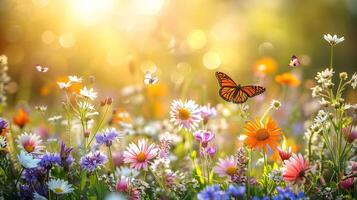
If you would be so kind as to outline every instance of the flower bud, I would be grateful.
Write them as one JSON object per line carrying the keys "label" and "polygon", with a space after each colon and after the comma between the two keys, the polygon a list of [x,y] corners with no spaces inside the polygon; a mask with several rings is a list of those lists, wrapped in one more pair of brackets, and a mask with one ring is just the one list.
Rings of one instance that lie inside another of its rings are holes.
{"label": "flower bud", "polygon": [[347,80],[348,76],[348,74],[346,72],[342,72],[339,74],[340,78],[340,79],[345,80]]}
{"label": "flower bud", "polygon": [[86,129],[88,130],[85,130],[84,135],[84,137],[88,138],[90,135],[90,130]]}

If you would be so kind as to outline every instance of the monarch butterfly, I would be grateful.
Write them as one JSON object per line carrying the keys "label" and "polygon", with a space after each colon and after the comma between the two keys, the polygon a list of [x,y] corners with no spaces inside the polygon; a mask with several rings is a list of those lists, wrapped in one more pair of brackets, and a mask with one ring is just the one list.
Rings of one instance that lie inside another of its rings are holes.
{"label": "monarch butterfly", "polygon": [[220,87],[219,94],[224,100],[238,104],[243,103],[247,101],[248,97],[253,97],[262,93],[266,90],[264,87],[251,85],[247,86],[242,86],[239,84],[238,86],[227,74],[220,72],[216,72],[216,77],[218,80]]}

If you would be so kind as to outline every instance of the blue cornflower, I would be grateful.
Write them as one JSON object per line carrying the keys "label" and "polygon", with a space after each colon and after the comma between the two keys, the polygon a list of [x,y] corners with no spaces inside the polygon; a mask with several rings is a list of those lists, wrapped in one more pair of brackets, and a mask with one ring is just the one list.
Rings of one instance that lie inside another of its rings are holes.
{"label": "blue cornflower", "polygon": [[300,193],[296,194],[288,187],[287,187],[284,189],[280,187],[277,188],[278,194],[278,195],[272,197],[273,199],[274,200],[288,200],[286,199],[293,200],[300,200],[305,199],[305,194],[302,192],[298,192]]}
{"label": "blue cornflower", "polygon": [[224,191],[221,191],[219,186],[218,185],[214,185],[212,186],[208,186],[203,190],[199,192],[197,196],[198,200],[223,200],[227,199],[227,197]]}
{"label": "blue cornflower", "polygon": [[52,167],[52,166],[56,165],[60,165],[61,163],[61,159],[59,155],[54,153],[48,153],[44,154],[41,158],[40,163],[39,161],[39,166],[40,166],[46,169],[51,169]]}
{"label": "blue cornflower", "polygon": [[239,186],[229,185],[228,190],[227,188],[226,194],[230,197],[237,197],[241,198],[245,195],[246,187],[244,186]]}
{"label": "blue cornflower", "polygon": [[106,129],[100,133],[96,135],[96,140],[98,144],[104,144],[109,147],[110,145],[111,147],[112,142],[117,139],[119,135],[117,130],[114,128],[108,128]]}
{"label": "blue cornflower", "polygon": [[97,167],[100,167],[104,165],[107,161],[108,160],[106,156],[100,152],[98,151],[96,152],[92,152],[84,156],[80,159],[80,164],[81,168],[89,172],[93,172]]}
{"label": "blue cornflower", "polygon": [[46,177],[46,170],[44,168],[40,167],[35,167],[37,168],[25,169],[23,176],[23,177],[26,181],[26,182],[30,183],[34,185],[36,185],[36,183],[40,183],[44,181]]}
{"label": "blue cornflower", "polygon": [[0,118],[0,135],[5,136],[7,132],[9,129],[8,124],[4,119]]}

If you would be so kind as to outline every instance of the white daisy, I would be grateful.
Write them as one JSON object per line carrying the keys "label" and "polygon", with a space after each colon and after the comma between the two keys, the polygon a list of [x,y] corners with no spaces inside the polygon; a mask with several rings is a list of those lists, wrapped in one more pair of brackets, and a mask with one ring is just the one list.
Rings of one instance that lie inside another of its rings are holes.
{"label": "white daisy", "polygon": [[42,143],[42,141],[39,135],[31,133],[28,133],[24,132],[21,136],[20,134],[16,140],[18,148],[28,153],[39,154],[43,151],[45,147],[41,145]]}
{"label": "white daisy", "polygon": [[179,127],[179,129],[182,129],[183,127],[187,130],[193,130],[197,128],[199,123],[202,119],[201,114],[199,107],[195,102],[191,100],[183,102],[184,101],[178,100],[174,100],[172,104],[171,105],[171,110],[170,112],[171,120],[169,120]]}
{"label": "white daisy", "polygon": [[67,89],[73,84],[70,82],[57,82],[58,85],[60,89]]}
{"label": "white daisy", "polygon": [[312,92],[312,97],[316,97],[324,90],[318,85],[315,86],[311,88]]}
{"label": "white daisy", "polygon": [[55,116],[49,117],[48,120],[50,122],[55,122],[63,118],[62,117],[61,115],[57,115]]}
{"label": "white daisy", "polygon": [[82,78],[81,77],[73,76],[68,76],[69,82],[74,83],[81,83],[82,82]]}
{"label": "white daisy", "polygon": [[49,189],[53,191],[54,193],[59,194],[65,194],[73,192],[74,188],[73,190],[71,183],[70,185],[68,182],[61,179],[50,179],[47,184]]}
{"label": "white daisy", "polygon": [[326,120],[327,122],[328,115],[329,114],[322,110],[319,110],[318,114],[316,115],[318,116],[316,116],[314,121],[319,124],[321,124],[325,122]]}
{"label": "white daisy", "polygon": [[18,160],[22,167],[27,169],[32,168],[33,168],[37,167],[38,163],[42,160],[38,159],[35,159],[31,154],[24,152],[26,151],[21,151],[19,155],[17,156]]}
{"label": "white daisy", "polygon": [[82,95],[82,96],[90,99],[93,100],[96,98],[97,98],[97,92],[94,92],[93,88],[88,89],[87,87],[82,88],[84,89],[80,89],[80,95]]}
{"label": "white daisy", "polygon": [[85,110],[91,111],[95,110],[95,109],[94,105],[91,104],[87,102],[79,102],[78,105],[80,109]]}
{"label": "white daisy", "polygon": [[337,35],[333,35],[333,36],[329,34],[325,34],[324,37],[325,40],[331,45],[335,45],[344,41],[344,37],[337,38],[339,37]]}

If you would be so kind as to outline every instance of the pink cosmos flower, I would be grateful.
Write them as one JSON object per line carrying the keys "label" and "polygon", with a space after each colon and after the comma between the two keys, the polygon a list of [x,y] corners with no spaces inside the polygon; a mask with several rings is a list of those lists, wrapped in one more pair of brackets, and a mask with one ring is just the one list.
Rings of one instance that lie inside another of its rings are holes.
{"label": "pink cosmos flower", "polygon": [[219,159],[219,160],[215,167],[213,168],[214,170],[220,177],[225,177],[223,176],[229,177],[233,176],[236,173],[237,169],[237,160],[232,156],[228,157],[224,158],[226,159]]}
{"label": "pink cosmos flower", "polygon": [[44,146],[40,145],[42,144],[42,140],[41,140],[39,135],[24,132],[26,133],[21,134],[23,135],[19,135],[16,141],[18,145],[18,148],[28,153],[39,154],[44,150]]}
{"label": "pink cosmos flower", "polygon": [[142,169],[147,170],[150,160],[156,157],[158,153],[159,149],[154,145],[156,144],[152,144],[148,146],[147,140],[138,140],[138,145],[131,143],[127,149],[124,153],[124,162],[126,163],[130,163],[130,167],[136,169],[136,170],[140,170]]}
{"label": "pink cosmos flower", "polygon": [[285,181],[295,182],[302,181],[305,175],[305,172],[309,169],[309,165],[307,161],[306,162],[300,153],[298,155],[294,154],[287,160],[284,161],[283,178],[284,176]]}
{"label": "pink cosmos flower", "polygon": [[201,144],[201,146],[205,148],[206,146],[207,148],[208,142],[209,142],[214,138],[215,134],[210,131],[203,130],[199,130],[199,131],[194,132],[194,135],[197,141],[198,140]]}

